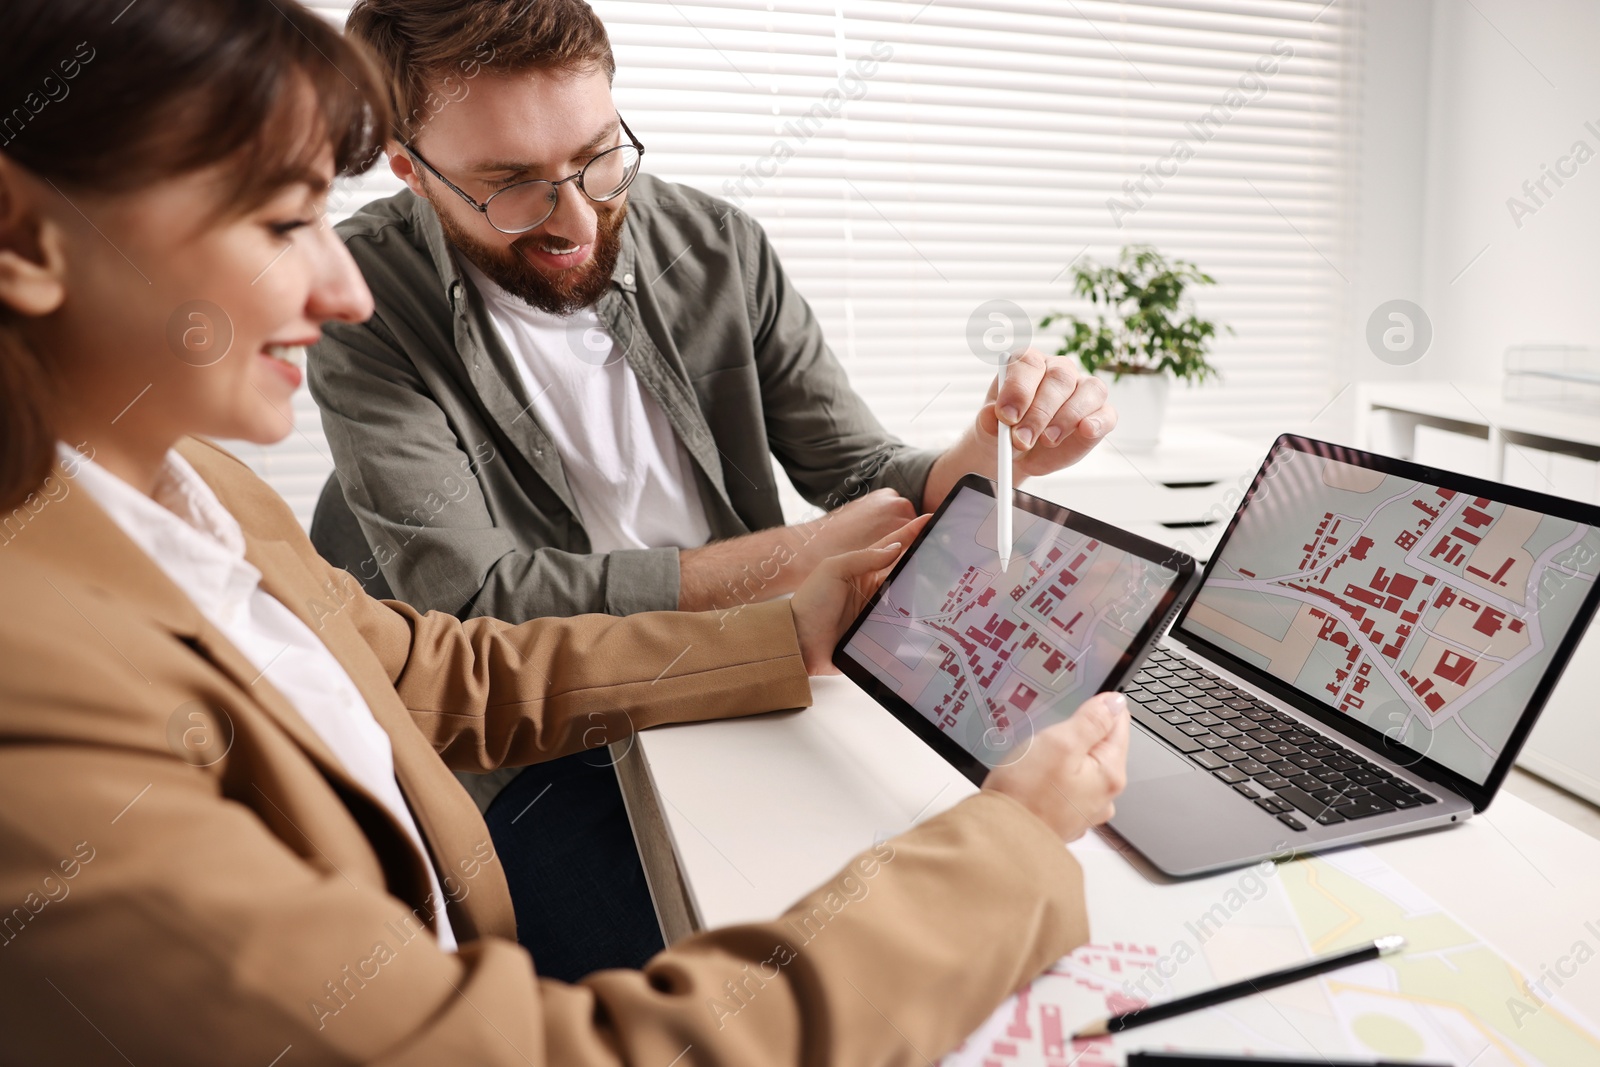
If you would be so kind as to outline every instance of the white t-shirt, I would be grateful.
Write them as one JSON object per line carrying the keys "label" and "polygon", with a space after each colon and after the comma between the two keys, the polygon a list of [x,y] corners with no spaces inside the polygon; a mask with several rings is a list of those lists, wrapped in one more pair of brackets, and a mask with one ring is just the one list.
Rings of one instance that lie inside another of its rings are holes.
{"label": "white t-shirt", "polygon": [[558,448],[592,551],[601,553],[622,549],[703,546],[710,538],[710,529],[694,476],[693,463],[656,399],[641,387],[634,372],[593,309],[584,308],[567,317],[546,313],[503,289],[470,263],[457,258],[483,298],[500,338],[514,357],[535,414]]}

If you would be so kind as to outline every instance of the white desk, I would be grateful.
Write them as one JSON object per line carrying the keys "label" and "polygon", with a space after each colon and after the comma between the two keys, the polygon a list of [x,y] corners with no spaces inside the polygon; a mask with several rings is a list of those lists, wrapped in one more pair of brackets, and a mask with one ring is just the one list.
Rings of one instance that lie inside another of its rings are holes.
{"label": "white desk", "polygon": [[[974,788],[850,681],[834,678],[813,680],[815,707],[741,720],[660,728],[641,734],[618,768],[669,942],[700,929],[771,918],[838,870],[854,854],[970,796]],[[1559,966],[1557,997],[1525,1024],[1554,1029],[1571,1040],[1542,1063],[1600,1065],[1600,1035],[1570,1015],[1600,1026],[1600,842],[1503,791],[1489,811],[1458,827],[1394,840],[1310,864],[1371,856],[1442,908],[1441,926],[1453,919],[1513,965],[1509,976],[1491,953],[1470,962],[1472,974],[1499,974],[1500,989],[1532,1001],[1513,982]],[[1112,915],[1157,949],[1171,944],[1159,930],[1173,928],[1241,882],[1241,871],[1173,883],[1109,835],[1090,837],[1072,847],[1085,866],[1091,927],[1102,933]],[[1225,1037],[1244,1025],[1262,1038],[1251,1049],[1309,1056],[1329,1049],[1306,1037],[1303,1009],[1311,982],[1119,1035],[1112,1057],[1130,1048],[1173,1047],[1239,1049]],[[1308,947],[1237,913],[1230,980],[1299,961]],[[1483,1048],[1466,1056],[1428,1051],[1427,1059],[1484,1067],[1535,1062],[1484,1040],[1469,991],[1432,1001],[1432,1010],[1455,1016],[1461,1046]],[[1128,529],[1204,556],[1221,528],[1175,530],[1157,526],[1152,513],[1123,521]],[[1451,970],[1460,958],[1425,944],[1431,921],[1421,900],[1390,915],[1422,922],[1415,955]],[[1276,868],[1277,881],[1307,883],[1307,861],[1295,860]],[[1355,917],[1359,904],[1330,893],[1332,878],[1316,888],[1329,905]],[[1048,1064],[1104,1062],[1068,1048]],[[962,1059],[1011,1066],[1010,1057]],[[1102,1013],[1061,1020],[1070,1029]]]}
{"label": "white desk", "polygon": [[[689,931],[686,926],[707,928],[772,917],[859,851],[969,796],[974,788],[846,678],[814,680],[815,707],[740,720],[659,728],[641,734],[630,756],[619,764],[637,826],[655,823],[672,844],[679,871],[647,858],[653,884],[664,898],[682,889],[688,904],[661,907],[671,940]],[[1451,829],[1383,843],[1370,849],[1531,976],[1571,954],[1579,940],[1600,954],[1600,843],[1510,795],[1502,794],[1487,814]],[[1083,854],[1101,846],[1094,837],[1074,846],[1089,873],[1090,922],[1130,895],[1170,894],[1191,901],[1194,882],[1172,884],[1134,857]],[[1600,1020],[1600,958],[1579,965],[1558,994],[1589,1020]],[[1119,1047],[1149,1047],[1152,1035],[1179,1045],[1191,1035],[1209,1033],[1204,1012],[1119,1036]],[[1291,988],[1268,996],[1288,1005],[1296,995]],[[1528,1061],[1485,1057],[1473,1065]],[[1600,1063],[1599,1039],[1592,1057],[1567,1062]],[[1219,887],[1238,876],[1214,876]],[[1070,1027],[1089,1019],[1065,1019]]]}

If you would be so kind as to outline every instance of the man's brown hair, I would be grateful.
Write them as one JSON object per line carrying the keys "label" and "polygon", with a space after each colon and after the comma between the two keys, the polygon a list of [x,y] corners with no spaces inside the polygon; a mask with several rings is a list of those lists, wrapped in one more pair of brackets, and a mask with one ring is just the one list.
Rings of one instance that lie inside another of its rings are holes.
{"label": "man's brown hair", "polygon": [[603,70],[610,81],[616,68],[607,31],[585,0],[358,0],[351,9],[346,30],[376,52],[387,76],[395,118],[394,137],[408,143],[435,114],[470,91],[470,80],[488,68],[496,73],[540,69],[580,72]]}

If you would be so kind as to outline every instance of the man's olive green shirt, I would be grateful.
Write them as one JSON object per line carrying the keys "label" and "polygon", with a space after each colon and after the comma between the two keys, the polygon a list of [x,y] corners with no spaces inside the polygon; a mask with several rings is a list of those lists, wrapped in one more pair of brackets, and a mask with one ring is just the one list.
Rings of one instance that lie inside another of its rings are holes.
{"label": "man's olive green shirt", "polygon": [[[592,553],[561,460],[475,287],[458,267],[431,204],[408,191],[368,205],[337,228],[374,294],[376,313],[362,324],[330,323],[311,353],[308,375],[339,474],[319,504],[312,535],[322,553],[369,585],[420,608],[508,620],[598,612],[620,615],[678,607],[679,560],[677,547]],[[619,260],[596,310],[643,387],[657,401],[686,449],[714,540],[783,524],[773,458],[808,501],[828,509],[878,487],[891,487],[919,505],[935,453],[913,450],[886,432],[848,382],[812,311],[784,273],[762,228],[740,210],[694,189],[641,175],[630,189]],[[760,584],[730,575],[743,599]]]}

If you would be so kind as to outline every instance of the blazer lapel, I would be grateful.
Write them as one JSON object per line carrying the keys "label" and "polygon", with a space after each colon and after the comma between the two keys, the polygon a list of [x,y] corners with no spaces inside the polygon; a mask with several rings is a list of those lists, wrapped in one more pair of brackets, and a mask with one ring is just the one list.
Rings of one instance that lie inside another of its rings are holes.
{"label": "blazer lapel", "polygon": [[[190,599],[83,489],[58,465],[52,474],[62,491],[33,500],[26,525],[5,528],[0,546],[40,569],[53,586],[118,653],[115,613],[137,612],[182,640],[233,681],[292,740],[341,794],[362,798],[391,828],[395,847],[378,850],[384,864],[410,867],[404,874],[390,866],[391,892],[407,885],[418,887],[412,906],[423,904],[428,858],[420,854],[380,802],[359,784],[289,701],[261,675],[261,671],[203,617]],[[451,884],[450,871],[473,877],[469,862],[486,862],[493,854],[478,809],[411,723],[383,669],[354,626],[340,615],[349,598],[362,595],[352,579],[348,591],[322,585],[286,542],[253,537],[245,531],[246,557],[262,574],[261,585],[318,635],[347,672],[391,740],[397,780],[438,866],[447,896],[463,904],[450,912],[459,941],[490,933],[515,938],[515,918],[503,877],[479,877],[463,890]],[[117,602],[109,619],[103,600]]]}
{"label": "blazer lapel", "polygon": [[[218,668],[229,674],[243,688],[247,690],[318,766],[321,771],[341,788],[361,793],[365,792],[318,734],[285,697],[263,677],[265,672],[258,668],[215,628],[207,624],[198,638],[199,646]],[[251,540],[246,534],[246,559],[263,572],[262,588],[287,604],[282,593],[273,588],[260,559],[249,551]]]}
{"label": "blazer lapel", "polygon": [[[22,530],[13,547],[54,571],[71,574],[80,584],[120,600],[128,607],[143,614],[202,652],[216,666],[249,692],[320,768],[343,788],[360,789],[314,730],[272,686],[260,680],[261,672],[205,619],[193,602],[140,547],[127,537],[113,519],[58,465],[53,473],[67,488],[66,494],[41,509],[36,527]],[[247,551],[247,559],[264,571],[263,585],[293,607],[283,594],[271,588],[260,560]],[[81,613],[91,606],[74,603],[66,589],[57,589]]]}
{"label": "blazer lapel", "polygon": [[[307,625],[345,670],[390,740],[396,778],[434,862],[451,909],[452,926],[461,941],[490,932],[514,937],[516,919],[504,879],[481,879],[466,883],[492,853],[492,843],[475,803],[416,728],[387,675],[356,627],[342,613],[352,597],[364,596],[352,578],[341,588],[332,582],[320,584],[287,543],[255,538],[246,533],[246,557],[262,572],[262,587]],[[404,839],[404,830],[395,822],[395,833]],[[419,863],[428,860],[408,849]],[[471,907],[464,903],[470,894],[474,897]]]}
{"label": "blazer lapel", "polygon": [[[353,627],[339,624],[338,615],[347,598],[358,594],[359,587],[343,590],[318,584],[289,545],[281,541],[256,538],[246,533],[246,557],[261,573],[261,587],[298,617],[323,643],[350,678],[391,739],[391,747],[396,750],[396,777],[400,777],[398,735],[416,732],[408,721],[402,729],[379,713],[397,700],[392,686]],[[269,685],[262,693],[269,696],[285,727],[299,739],[305,736],[308,750],[318,750],[337,772],[342,784],[365,796],[381,808],[381,803],[361,786],[345,770],[303,718]],[[410,793],[402,779],[402,792]],[[396,833],[405,833],[396,823]],[[243,662],[235,650],[232,655]]]}
{"label": "blazer lapel", "polygon": [[[193,603],[141,549],[124,535],[120,527],[74,480],[74,476],[57,463],[49,476],[63,492],[47,497],[32,493],[14,514],[27,511],[35,516],[12,533],[9,521],[5,527],[4,548],[29,558],[46,570],[69,575],[92,590],[126,601],[180,638],[195,639],[207,624]],[[52,579],[51,584],[82,615],[85,606],[77,603]]]}

